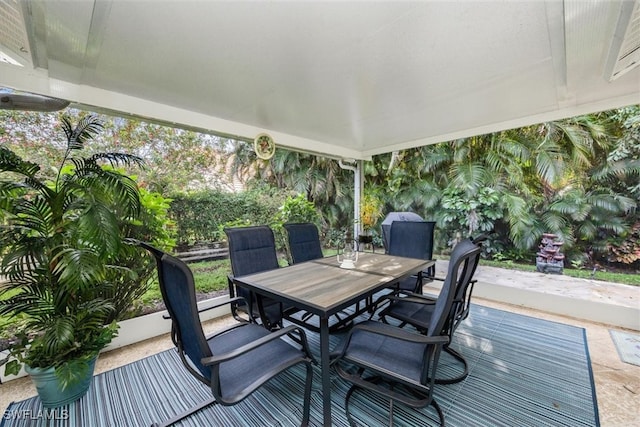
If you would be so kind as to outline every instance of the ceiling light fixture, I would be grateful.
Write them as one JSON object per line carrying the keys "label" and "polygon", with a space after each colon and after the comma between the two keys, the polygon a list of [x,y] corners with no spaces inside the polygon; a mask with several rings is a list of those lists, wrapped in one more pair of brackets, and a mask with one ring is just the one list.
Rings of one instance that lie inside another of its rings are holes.
{"label": "ceiling light fixture", "polygon": [[11,93],[0,93],[0,109],[13,110],[35,111],[44,112],[51,112],[61,110],[67,107],[71,103],[65,100],[37,95],[31,94],[25,94],[23,95]]}

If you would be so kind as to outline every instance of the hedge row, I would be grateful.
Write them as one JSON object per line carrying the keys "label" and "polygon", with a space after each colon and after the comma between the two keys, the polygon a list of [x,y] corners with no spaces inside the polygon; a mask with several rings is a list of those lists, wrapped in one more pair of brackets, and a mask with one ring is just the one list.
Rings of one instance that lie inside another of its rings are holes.
{"label": "hedge row", "polygon": [[276,217],[288,194],[284,193],[267,194],[255,192],[229,193],[212,190],[202,191],[202,192],[172,196],[172,200],[169,215],[176,225],[178,248],[192,245],[196,243],[213,242],[225,240],[223,229],[225,225],[233,224],[238,225],[250,225],[271,224]]}

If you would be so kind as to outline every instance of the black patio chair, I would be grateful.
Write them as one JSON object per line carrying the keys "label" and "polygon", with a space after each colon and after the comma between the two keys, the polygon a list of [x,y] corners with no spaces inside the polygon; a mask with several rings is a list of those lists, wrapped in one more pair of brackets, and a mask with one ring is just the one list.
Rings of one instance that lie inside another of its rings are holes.
{"label": "black patio chair", "polygon": [[293,264],[321,258],[323,257],[322,247],[317,226],[312,223],[288,223],[283,225],[287,233],[288,243],[290,253]]}
{"label": "black patio chair", "polygon": [[229,293],[231,297],[240,296],[247,302],[246,306],[236,304],[232,305],[232,315],[237,316],[238,309],[245,312],[255,319],[259,319],[263,326],[270,330],[282,327],[283,310],[286,308],[281,303],[268,298],[257,295],[244,288],[234,285],[233,276],[242,276],[279,268],[273,232],[268,226],[251,226],[245,227],[224,228],[224,231],[228,239],[228,246],[232,272],[228,279]]}
{"label": "black patio chair", "polygon": [[[460,323],[469,316],[470,304],[473,287],[476,282],[473,278],[480,258],[481,244],[487,238],[483,236],[475,239],[465,239],[455,247],[477,247],[477,252],[463,265],[462,272],[458,276],[454,294],[454,298],[448,319],[443,330],[449,337],[449,342],[444,346],[444,350],[461,363],[464,371],[458,376],[451,378],[436,378],[436,384],[452,384],[463,380],[468,374],[468,365],[466,359],[457,351],[451,348],[450,344],[454,334]],[[378,315],[383,322],[388,323],[388,319],[392,318],[400,321],[400,328],[408,324],[414,327],[422,333],[427,333],[431,327],[431,316],[435,309],[436,297],[421,294],[405,292],[397,295],[387,295],[377,301],[377,308],[384,306],[386,302],[390,303]],[[434,280],[443,280],[438,278]]]}
{"label": "black patio chair", "polygon": [[[433,259],[433,247],[435,222],[431,221],[392,221],[389,232],[388,254],[405,257],[429,260]],[[414,276],[404,279],[394,286],[398,290],[422,293],[423,283],[435,275],[435,264],[420,275],[422,276]]]}
{"label": "black patio chair", "polygon": [[382,394],[390,399],[390,424],[393,424],[393,406],[395,401],[401,402],[411,407],[418,408],[433,406],[439,417],[440,425],[444,425],[444,415],[433,396],[433,391],[438,363],[442,348],[449,342],[449,337],[445,329],[455,294],[455,287],[461,270],[479,252],[479,248],[471,242],[467,244],[463,243],[457,245],[452,254],[446,279],[429,318],[430,327],[426,333],[422,334],[385,323],[369,320],[354,326],[336,349],[334,364],[339,375],[353,384],[347,394],[345,406],[350,425],[355,425],[349,411],[349,402],[355,390],[361,388]]}
{"label": "black patio chair", "polygon": [[[309,351],[305,333],[302,328],[290,326],[272,333],[250,320],[241,320],[237,323],[207,337],[203,331],[197,306],[193,274],[184,262],[148,244],[138,243],[155,257],[162,296],[172,323],[171,336],[184,366],[192,375],[211,389],[213,397],[163,423],[157,423],[152,426],[169,426],[216,402],[228,406],[240,402],[269,380],[294,366],[301,364],[306,366],[306,374],[302,426],[308,425],[312,379],[312,357]],[[237,297],[208,307],[206,311],[242,299]],[[298,349],[281,338],[288,335],[302,346]],[[170,384],[178,390],[181,384]],[[249,423],[245,420],[239,424]]]}
{"label": "black patio chair", "polygon": [[388,253],[389,234],[390,230],[391,224],[396,221],[425,221],[422,217],[412,212],[391,212],[387,214],[381,224],[381,232],[385,253]]}
{"label": "black patio chair", "polygon": [[[321,258],[323,257],[322,247],[317,226],[312,223],[289,223],[283,225],[287,233],[288,244],[292,260],[294,264]],[[348,322],[343,320],[350,315],[345,312],[343,313],[338,313],[329,320],[330,324],[330,332],[335,332],[351,326],[352,322]],[[288,316],[289,320],[300,324],[313,330],[318,330],[317,324],[309,323],[314,314],[308,312],[295,314],[296,317]]]}

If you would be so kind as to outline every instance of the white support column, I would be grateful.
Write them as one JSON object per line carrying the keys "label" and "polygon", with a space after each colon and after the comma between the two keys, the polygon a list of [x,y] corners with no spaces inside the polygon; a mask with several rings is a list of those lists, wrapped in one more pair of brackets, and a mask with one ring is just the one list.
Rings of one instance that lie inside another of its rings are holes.
{"label": "white support column", "polygon": [[355,161],[355,166],[352,164],[353,160],[339,160],[339,165],[342,169],[349,170],[354,172],[354,212],[353,235],[354,242],[356,241],[360,233],[361,225],[358,221],[360,217],[360,206],[362,183],[362,171],[363,161],[361,160]]}
{"label": "white support column", "polygon": [[360,218],[360,205],[362,190],[364,182],[363,181],[363,176],[362,172],[363,168],[363,161],[359,159],[356,163],[356,169],[354,173],[354,228],[353,233],[354,240],[357,240],[359,235],[362,234],[362,226],[359,220]]}

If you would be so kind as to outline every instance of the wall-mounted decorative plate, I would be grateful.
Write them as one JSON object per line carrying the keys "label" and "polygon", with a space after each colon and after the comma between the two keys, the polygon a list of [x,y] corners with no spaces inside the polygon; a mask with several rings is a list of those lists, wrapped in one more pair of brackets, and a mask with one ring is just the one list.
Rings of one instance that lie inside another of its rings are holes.
{"label": "wall-mounted decorative plate", "polygon": [[258,134],[254,140],[254,150],[256,154],[259,158],[267,160],[274,156],[275,150],[275,143],[270,135],[263,133]]}

